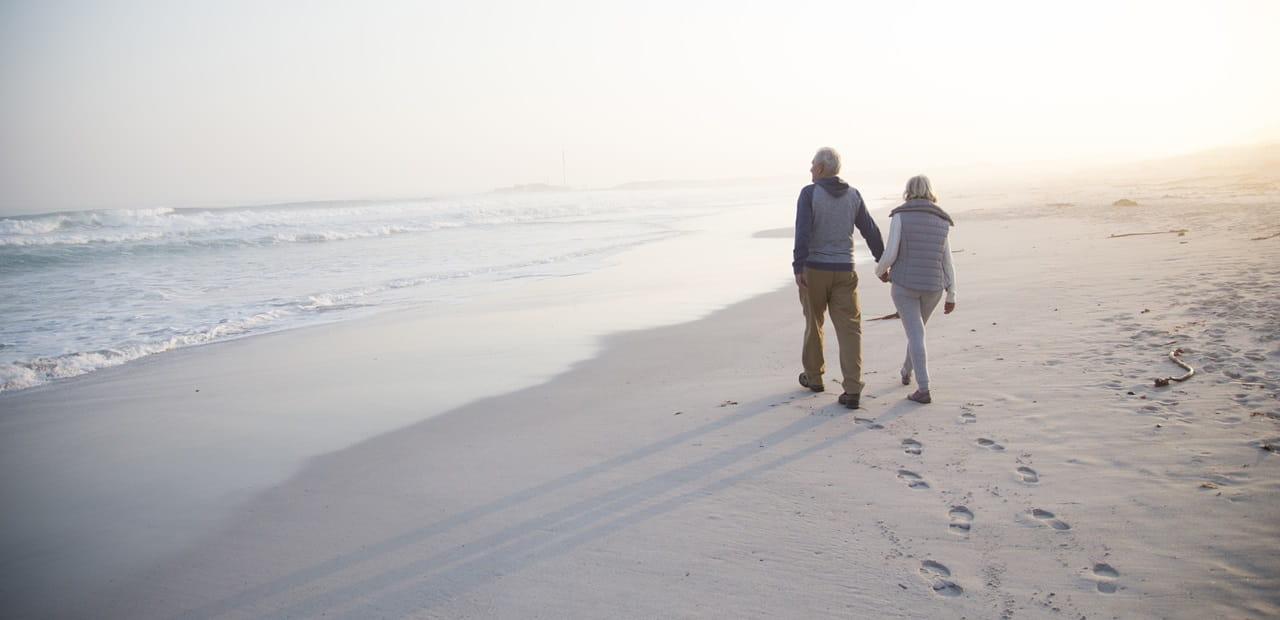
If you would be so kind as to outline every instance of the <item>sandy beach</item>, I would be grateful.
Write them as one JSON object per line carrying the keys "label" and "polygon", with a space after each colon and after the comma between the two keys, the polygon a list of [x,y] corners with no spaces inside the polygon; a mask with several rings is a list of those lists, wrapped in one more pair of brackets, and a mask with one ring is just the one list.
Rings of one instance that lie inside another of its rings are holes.
{"label": "sandy beach", "polygon": [[[863,408],[851,411],[796,385],[802,324],[785,251],[778,255],[777,289],[692,322],[607,336],[593,356],[554,377],[532,377],[510,392],[486,365],[502,351],[459,352],[452,363],[475,363],[489,390],[468,385],[449,412],[416,421],[438,352],[420,345],[444,326],[407,314],[259,337],[169,354],[56,386],[0,396],[0,500],[5,505],[0,616],[24,618],[1266,618],[1280,610],[1280,236],[1275,188],[1166,184],[1035,190],[1015,209],[969,209],[958,214],[952,242],[960,287],[957,310],[928,326],[934,403],[910,403],[896,373],[906,342],[896,321],[865,321]],[[384,416],[389,432],[293,465],[294,442],[341,441],[362,415]],[[888,289],[864,262],[858,266],[864,320],[891,313]],[[502,329],[534,330],[563,316],[511,312]],[[1152,379],[1184,374],[1167,356],[1175,347],[1198,372],[1185,382],[1157,388]],[[337,358],[368,360],[355,370],[335,368]],[[216,491],[184,480],[232,480]],[[829,373],[838,358],[830,338]],[[494,317],[472,317],[476,330]]]}

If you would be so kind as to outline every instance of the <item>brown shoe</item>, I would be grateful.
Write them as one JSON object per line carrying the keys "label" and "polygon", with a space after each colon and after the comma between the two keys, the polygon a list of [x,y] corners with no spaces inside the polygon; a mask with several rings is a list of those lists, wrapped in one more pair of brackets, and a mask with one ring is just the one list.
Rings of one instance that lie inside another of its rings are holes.
{"label": "brown shoe", "polygon": [[801,372],[798,379],[800,385],[813,391],[814,392],[824,392],[826,388],[822,385],[810,385],[806,374]]}
{"label": "brown shoe", "polygon": [[926,404],[931,403],[931,397],[929,392],[918,390],[906,397],[908,399],[918,403]]}
{"label": "brown shoe", "polygon": [[860,394],[846,393],[841,394],[838,398],[838,403],[849,409],[855,409],[859,408],[860,402]]}

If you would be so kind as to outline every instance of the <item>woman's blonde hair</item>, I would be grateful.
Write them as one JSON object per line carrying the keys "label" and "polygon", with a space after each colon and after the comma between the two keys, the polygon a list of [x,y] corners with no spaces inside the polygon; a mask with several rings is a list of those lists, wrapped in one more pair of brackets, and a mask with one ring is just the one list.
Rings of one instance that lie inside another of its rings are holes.
{"label": "woman's blonde hair", "polygon": [[903,200],[924,199],[937,203],[937,199],[933,191],[930,179],[924,175],[918,175],[908,179],[903,195]]}

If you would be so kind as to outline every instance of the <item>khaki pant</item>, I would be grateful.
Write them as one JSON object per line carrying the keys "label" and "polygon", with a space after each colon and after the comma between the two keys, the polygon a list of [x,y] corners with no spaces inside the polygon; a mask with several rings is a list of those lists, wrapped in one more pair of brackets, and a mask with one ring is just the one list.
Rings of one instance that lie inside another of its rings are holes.
{"label": "khaki pant", "polygon": [[823,322],[825,314],[829,311],[838,342],[843,388],[846,393],[860,394],[864,387],[861,377],[861,318],[856,289],[858,279],[856,273],[850,272],[818,270],[805,267],[804,274],[808,286],[800,289],[799,294],[805,318],[805,326],[802,362],[810,386],[823,386],[822,377],[825,371]]}

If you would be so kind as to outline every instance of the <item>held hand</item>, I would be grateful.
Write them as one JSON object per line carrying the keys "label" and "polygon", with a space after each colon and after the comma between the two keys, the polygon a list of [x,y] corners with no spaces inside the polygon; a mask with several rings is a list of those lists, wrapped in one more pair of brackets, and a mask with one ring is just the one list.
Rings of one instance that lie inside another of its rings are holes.
{"label": "held hand", "polygon": [[882,275],[878,276],[881,281],[887,283],[890,281],[890,271],[886,270]]}
{"label": "held hand", "polygon": [[955,302],[944,302],[944,314],[950,314],[955,310],[956,304]]}

